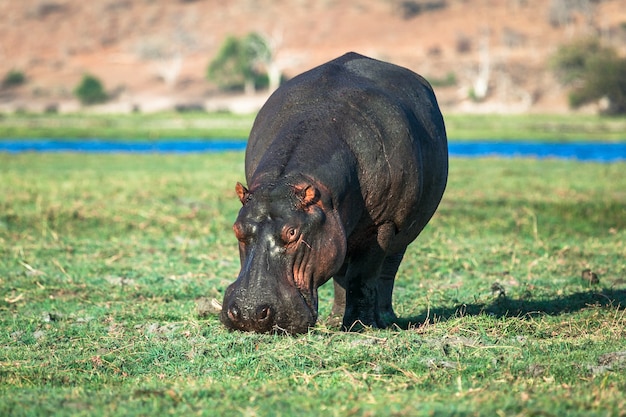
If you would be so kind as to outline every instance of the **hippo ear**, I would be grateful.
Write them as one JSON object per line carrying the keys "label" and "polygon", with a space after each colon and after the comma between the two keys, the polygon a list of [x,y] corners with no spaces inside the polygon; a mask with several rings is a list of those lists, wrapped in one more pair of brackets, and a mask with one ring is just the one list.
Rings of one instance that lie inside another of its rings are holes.
{"label": "hippo ear", "polygon": [[245,204],[248,198],[250,193],[249,193],[248,189],[239,182],[237,182],[235,189],[238,196],[243,206],[243,204]]}
{"label": "hippo ear", "polygon": [[310,185],[300,185],[294,187],[295,194],[298,200],[299,206],[302,209],[314,204],[319,201],[320,196],[320,192],[314,186]]}

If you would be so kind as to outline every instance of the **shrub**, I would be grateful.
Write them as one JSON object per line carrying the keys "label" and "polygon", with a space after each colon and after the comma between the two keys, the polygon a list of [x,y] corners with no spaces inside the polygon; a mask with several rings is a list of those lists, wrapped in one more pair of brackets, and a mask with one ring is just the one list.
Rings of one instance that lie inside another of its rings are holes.
{"label": "shrub", "polygon": [[445,0],[431,0],[429,1],[401,1],[398,6],[400,14],[402,15],[403,19],[408,20],[413,18],[424,12],[427,12],[445,8],[447,5]]}
{"label": "shrub", "polygon": [[598,39],[593,38],[578,40],[568,44],[560,46],[551,60],[551,65],[559,80],[564,85],[569,85],[577,83],[584,78],[592,61],[600,60],[606,58],[612,58],[616,56],[615,50],[602,46]]}
{"label": "shrub", "polygon": [[242,89],[244,82],[242,70],[241,70],[243,58],[241,41],[237,37],[230,36],[226,38],[214,60],[212,60],[207,69],[207,78],[217,83],[220,88],[225,90]]}
{"label": "shrub", "polygon": [[569,98],[571,106],[575,108],[598,100],[604,98],[608,98],[608,105],[603,113],[613,115],[626,114],[626,58],[610,57],[605,57],[591,61],[588,65],[583,83],[571,92]]}
{"label": "shrub", "polygon": [[266,40],[260,35],[254,32],[241,39],[231,36],[226,38],[216,57],[210,63],[207,69],[207,78],[213,81],[223,90],[241,90],[245,88],[248,92],[257,88],[267,87],[268,83],[267,73],[259,69],[272,60],[271,52]]}
{"label": "shrub", "polygon": [[446,76],[441,78],[433,77],[429,77],[428,80],[432,87],[447,87],[454,86],[457,84],[457,80],[456,76],[453,72],[449,72],[445,75]]}
{"label": "shrub", "polygon": [[94,76],[86,74],[80,83],[76,88],[74,92],[83,105],[88,105],[101,103],[107,100],[108,97],[100,80]]}
{"label": "shrub", "polygon": [[593,18],[594,10],[594,3],[598,3],[601,1],[593,0],[551,0],[549,4],[548,15],[548,22],[554,27],[561,27],[567,25],[573,20],[576,13],[582,14],[590,23]]}
{"label": "shrub", "polygon": [[5,76],[2,83],[3,87],[13,87],[21,85],[25,82],[25,78],[24,74],[20,71],[14,70],[10,70]]}
{"label": "shrub", "polygon": [[67,6],[63,4],[54,1],[48,2],[44,1],[40,2],[36,9],[36,14],[39,19],[44,18],[52,14],[57,13],[61,13],[67,10]]}
{"label": "shrub", "polygon": [[626,58],[621,58],[614,49],[602,46],[597,39],[588,39],[561,46],[552,59],[552,66],[555,71],[560,82],[564,85],[573,87],[569,96],[570,106],[574,108],[596,101],[603,98],[607,98],[609,103],[604,112],[608,114],[626,114]]}
{"label": "shrub", "polygon": [[472,41],[469,37],[462,33],[461,33],[457,35],[456,42],[456,46],[455,46],[457,53],[462,54],[470,52],[472,48]]}

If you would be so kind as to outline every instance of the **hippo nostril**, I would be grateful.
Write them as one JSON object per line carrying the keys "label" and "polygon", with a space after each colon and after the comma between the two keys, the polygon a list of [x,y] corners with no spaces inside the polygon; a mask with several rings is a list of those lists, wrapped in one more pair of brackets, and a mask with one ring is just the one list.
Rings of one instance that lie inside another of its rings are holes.
{"label": "hippo nostril", "polygon": [[229,319],[233,322],[239,322],[241,318],[241,312],[239,308],[236,304],[231,304],[233,305],[230,305],[227,312],[228,316]]}
{"label": "hippo nostril", "polygon": [[268,320],[271,316],[271,309],[269,305],[263,305],[259,307],[258,307],[256,311],[256,320],[260,322]]}

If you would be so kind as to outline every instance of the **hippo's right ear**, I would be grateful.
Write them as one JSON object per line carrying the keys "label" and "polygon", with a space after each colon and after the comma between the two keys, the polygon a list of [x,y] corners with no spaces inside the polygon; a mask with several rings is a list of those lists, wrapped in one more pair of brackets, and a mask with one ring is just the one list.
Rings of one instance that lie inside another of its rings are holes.
{"label": "hippo's right ear", "polygon": [[238,196],[242,204],[242,205],[246,203],[248,199],[250,194],[248,189],[243,185],[239,182],[237,182],[235,189]]}

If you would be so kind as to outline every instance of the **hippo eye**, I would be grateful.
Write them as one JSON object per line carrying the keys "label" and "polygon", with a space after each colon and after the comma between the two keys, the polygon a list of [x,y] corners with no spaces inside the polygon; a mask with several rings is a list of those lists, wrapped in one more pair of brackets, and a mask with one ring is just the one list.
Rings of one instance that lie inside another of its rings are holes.
{"label": "hippo eye", "polygon": [[298,231],[295,227],[285,226],[283,229],[282,236],[283,240],[287,243],[290,243],[294,241],[298,238]]}

